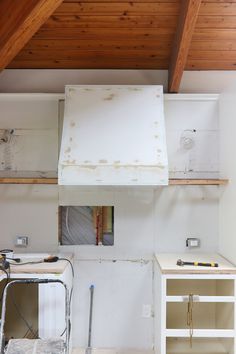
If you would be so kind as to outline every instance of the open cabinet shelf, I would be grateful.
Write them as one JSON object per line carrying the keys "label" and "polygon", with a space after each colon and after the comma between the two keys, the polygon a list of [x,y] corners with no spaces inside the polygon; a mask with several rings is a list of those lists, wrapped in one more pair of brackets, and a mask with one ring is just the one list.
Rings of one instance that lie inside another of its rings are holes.
{"label": "open cabinet shelf", "polygon": [[[196,268],[194,273],[188,273],[188,268],[183,268],[181,273],[176,273],[175,268],[177,256],[182,257],[178,254],[160,254],[156,256],[154,286],[156,315],[155,324],[156,328],[155,347],[158,353],[163,354],[236,354],[235,330],[236,325],[236,270],[234,266],[218,255],[209,255],[205,257],[218,261],[220,273],[213,273],[213,269],[208,266],[205,274],[199,272]],[[190,339],[191,335],[193,345],[191,349],[190,345]],[[189,255],[195,261],[193,254]],[[201,257],[205,258],[201,255],[195,257]]]}
{"label": "open cabinet shelf", "polygon": [[[3,177],[5,178],[0,178],[0,184],[40,184],[57,185],[58,183],[58,179],[56,178],[23,178],[25,177],[17,178],[13,178]],[[227,179],[170,179],[169,181],[169,185],[225,185],[229,182],[228,181]]]}
{"label": "open cabinet shelf", "polygon": [[189,339],[177,338],[171,338],[167,340],[167,354],[228,354],[233,345],[233,339],[221,339],[217,338],[211,339],[207,338],[194,338],[192,348],[190,346]]}

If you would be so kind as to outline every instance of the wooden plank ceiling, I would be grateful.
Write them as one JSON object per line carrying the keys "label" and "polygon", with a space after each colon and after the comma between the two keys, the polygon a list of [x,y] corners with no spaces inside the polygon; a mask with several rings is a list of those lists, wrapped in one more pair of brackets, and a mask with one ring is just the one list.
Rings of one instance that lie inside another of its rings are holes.
{"label": "wooden plank ceiling", "polygon": [[[65,0],[54,13],[39,30],[12,62],[8,67],[13,68],[105,68],[132,69],[136,68],[147,69],[168,69],[171,50],[180,10],[180,0],[135,0],[131,1],[105,0],[88,0],[84,1],[70,0]],[[185,68],[187,70],[222,70],[235,69],[236,61],[236,1],[210,0],[203,0],[200,9]]]}
{"label": "wooden plank ceiling", "polygon": [[[183,70],[235,70],[236,66],[236,0],[134,0],[130,1],[124,0],[64,0],[61,4],[38,30],[24,47],[9,64],[7,68],[14,68],[93,69],[168,69],[174,58],[174,76],[181,76]],[[186,4],[191,4],[191,8],[185,14],[187,19],[185,29],[183,23],[183,13],[187,8]],[[172,87],[172,92],[177,92],[179,83]],[[176,53],[176,47],[180,50],[182,54]],[[177,78],[172,76],[171,84]],[[185,34],[179,32],[180,27]],[[185,35],[190,31],[191,35]],[[193,27],[189,28],[192,22]]]}

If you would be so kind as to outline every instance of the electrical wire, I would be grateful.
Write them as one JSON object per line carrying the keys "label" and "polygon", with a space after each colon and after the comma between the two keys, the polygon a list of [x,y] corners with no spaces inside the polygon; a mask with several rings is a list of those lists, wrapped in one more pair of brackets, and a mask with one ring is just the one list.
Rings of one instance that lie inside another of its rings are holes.
{"label": "electrical wire", "polygon": [[[72,263],[69,259],[65,258],[60,258],[57,260],[62,260],[66,261],[70,264],[72,275],[73,280],[74,278],[74,268]],[[72,281],[72,286],[70,292],[69,301],[70,313],[71,311],[72,296],[73,294],[73,283]],[[60,335],[61,338],[65,333],[67,329],[66,326],[65,328],[61,334]],[[71,328],[68,329],[69,333],[69,337],[70,336],[70,332]]]}
{"label": "electrical wire", "polygon": [[74,278],[74,268],[72,263],[69,259],[65,258],[58,258],[58,260],[62,260],[67,261],[70,265],[72,273],[72,277]]}
{"label": "electrical wire", "polygon": [[17,266],[32,264],[37,264],[44,263],[44,260],[40,260],[38,261],[32,261],[19,263],[15,263],[9,262],[10,265]]}

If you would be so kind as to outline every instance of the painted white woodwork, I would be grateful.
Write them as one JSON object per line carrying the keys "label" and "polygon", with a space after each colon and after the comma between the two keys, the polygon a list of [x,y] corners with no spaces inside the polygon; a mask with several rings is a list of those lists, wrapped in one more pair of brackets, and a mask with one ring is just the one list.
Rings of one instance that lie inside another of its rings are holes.
{"label": "painted white woodwork", "polygon": [[[235,327],[235,313],[236,299],[235,292],[236,276],[235,267],[218,255],[201,255],[189,254],[185,260],[214,260],[219,262],[219,273],[212,272],[213,268],[207,267],[205,274],[198,271],[199,267],[195,267],[196,273],[192,269],[190,274],[188,270],[192,266],[184,266],[185,271],[176,271],[176,262],[179,254],[159,254],[155,256],[154,268],[155,274],[154,279],[155,299],[154,301],[156,310],[155,315],[155,353],[162,354],[183,353],[212,353],[213,346],[216,353],[227,353],[234,354],[236,349],[235,338],[236,331]],[[193,293],[193,349],[190,348],[189,339],[190,332],[186,323],[188,303],[188,295]]]}
{"label": "painted white woodwork", "polygon": [[[171,254],[167,253],[160,253],[155,255],[155,257],[161,269],[162,273],[171,274],[191,274],[193,271],[193,274],[236,274],[236,267],[231,263],[221,256],[217,254],[199,253],[175,253]],[[187,262],[203,262],[212,263],[210,262],[218,263],[219,267],[211,267],[189,266],[190,265],[182,266],[177,266],[177,260],[180,259]]]}
{"label": "painted white woodwork", "polygon": [[125,185],[129,186],[156,185],[168,185],[168,167],[163,106],[163,94],[161,86],[151,85],[153,86],[66,86],[65,101],[65,109],[63,129],[58,171],[58,184],[63,185]]}

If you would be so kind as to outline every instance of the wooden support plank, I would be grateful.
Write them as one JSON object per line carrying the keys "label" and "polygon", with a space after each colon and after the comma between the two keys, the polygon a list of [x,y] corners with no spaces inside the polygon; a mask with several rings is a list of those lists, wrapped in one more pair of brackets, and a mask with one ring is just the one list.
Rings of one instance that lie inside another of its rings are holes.
{"label": "wooden support plank", "polygon": [[58,181],[57,178],[0,178],[0,184],[43,184],[47,185],[48,184],[52,184],[57,185]]}
{"label": "wooden support plank", "polygon": [[[52,184],[57,185],[59,179],[55,178],[0,178],[0,184],[48,184]],[[170,179],[169,181],[169,185],[226,185],[229,181],[225,179]]]}
{"label": "wooden support plank", "polygon": [[1,0],[0,5],[0,70],[4,69],[12,60],[41,26],[51,15],[62,2],[64,0]]}
{"label": "wooden support plank", "polygon": [[228,182],[228,180],[226,179],[170,179],[169,181],[169,185],[226,185]]}
{"label": "wooden support plank", "polygon": [[175,41],[173,46],[169,69],[169,92],[174,93],[178,92],[183,72],[186,64],[187,58],[188,53],[196,22],[201,3],[201,0],[182,0],[178,25],[176,33]]}

